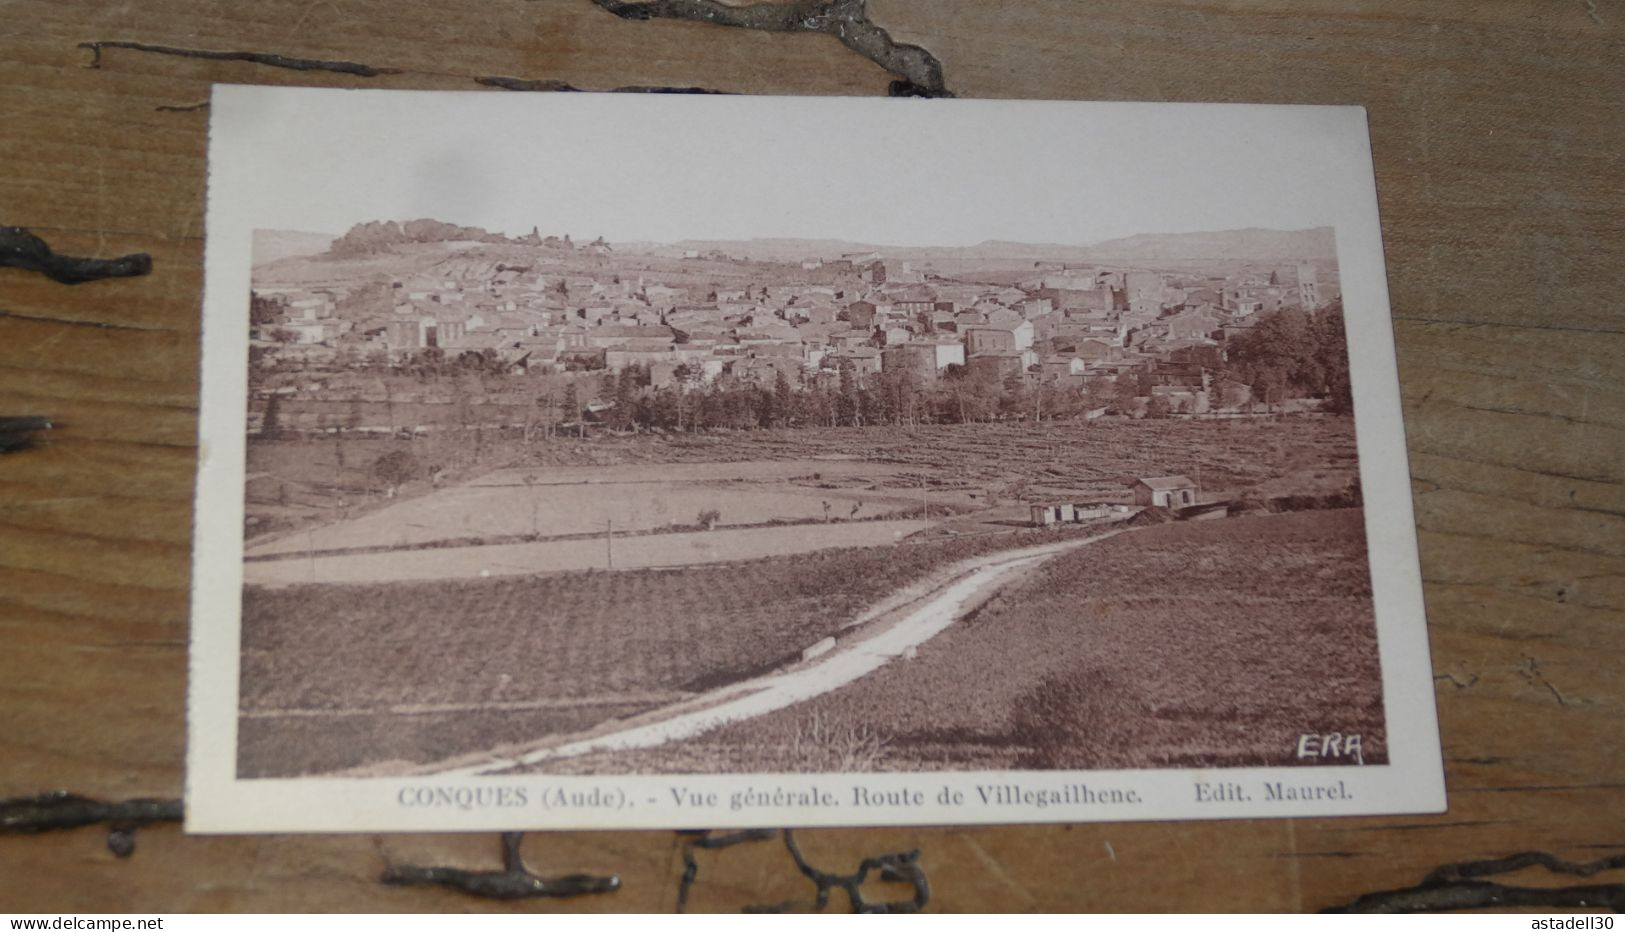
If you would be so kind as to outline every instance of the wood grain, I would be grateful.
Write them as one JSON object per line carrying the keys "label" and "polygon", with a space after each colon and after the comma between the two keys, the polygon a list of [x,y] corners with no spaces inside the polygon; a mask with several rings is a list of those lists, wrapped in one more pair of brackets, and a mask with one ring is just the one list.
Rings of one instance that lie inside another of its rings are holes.
{"label": "wood grain", "polygon": [[[1625,124],[1618,91],[1625,60],[1619,1],[1111,0],[1006,2],[870,0],[871,20],[940,60],[947,87],[959,96],[1350,103],[1370,110],[1452,811],[1442,817],[800,833],[807,857],[826,870],[852,870],[863,856],[920,847],[937,910],[1302,910],[1337,906],[1369,891],[1410,886],[1441,864],[1539,849],[1576,862],[1625,851],[1625,677],[1625,326],[1618,273],[1625,267]],[[62,423],[43,448],[0,460],[0,797],[60,787],[102,798],[180,793],[207,110],[177,110],[206,100],[210,82],[471,89],[480,75],[561,80],[577,86],[680,85],[752,93],[879,94],[895,76],[826,35],[772,34],[686,22],[620,20],[586,0],[369,0],[119,4],[17,0],[0,6],[1,223],[28,226],[63,253],[151,253],[150,277],[66,287],[22,271],[0,269],[0,414],[46,414]],[[578,909],[665,910],[675,905],[683,839],[668,832],[530,835],[525,854],[538,873],[620,873],[622,892],[565,902],[490,904],[438,889],[385,887],[376,881],[388,863],[498,867],[496,836],[190,838],[160,826],[140,831],[134,857],[116,860],[96,829],[0,838],[0,909],[29,911]],[[777,842],[700,852],[691,909],[809,899],[812,890]],[[393,73],[370,77],[107,48],[96,67],[80,43],[111,40],[366,63]],[[1532,867],[1507,882],[1547,887],[1575,882]],[[1619,870],[1587,881],[1621,883]]]}

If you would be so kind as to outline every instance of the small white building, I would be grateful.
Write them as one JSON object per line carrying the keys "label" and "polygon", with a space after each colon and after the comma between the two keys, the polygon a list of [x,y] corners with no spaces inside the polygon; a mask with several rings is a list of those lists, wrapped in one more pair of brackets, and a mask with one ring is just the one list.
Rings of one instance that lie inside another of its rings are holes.
{"label": "small white building", "polygon": [[1182,475],[1158,477],[1142,477],[1137,480],[1133,487],[1134,500],[1137,505],[1170,508],[1181,508],[1197,504],[1197,486],[1193,481]]}
{"label": "small white building", "polygon": [[1032,524],[1040,527],[1071,523],[1078,523],[1106,517],[1115,513],[1122,514],[1130,511],[1127,506],[1117,504],[1097,503],[1064,503],[1035,505],[1029,506]]}

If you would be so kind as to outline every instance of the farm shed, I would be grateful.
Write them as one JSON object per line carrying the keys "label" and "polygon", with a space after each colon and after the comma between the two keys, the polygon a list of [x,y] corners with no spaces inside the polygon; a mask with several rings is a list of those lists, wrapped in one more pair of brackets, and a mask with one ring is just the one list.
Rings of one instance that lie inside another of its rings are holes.
{"label": "farm shed", "polygon": [[1030,509],[1031,519],[1034,526],[1049,526],[1057,524],[1082,522],[1107,516],[1113,512],[1126,510],[1125,506],[1115,505],[1107,503],[1062,503],[1058,504],[1032,505]]}
{"label": "farm shed", "polygon": [[1195,483],[1184,475],[1157,477],[1143,477],[1138,479],[1133,487],[1134,500],[1136,504],[1144,506],[1179,508],[1195,504],[1197,496],[1197,488]]}

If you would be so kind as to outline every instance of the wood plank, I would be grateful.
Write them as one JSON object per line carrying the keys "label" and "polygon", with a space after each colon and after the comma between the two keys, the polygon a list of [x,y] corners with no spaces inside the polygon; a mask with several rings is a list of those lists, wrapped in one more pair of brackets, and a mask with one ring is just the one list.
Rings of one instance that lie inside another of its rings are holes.
{"label": "wood plank", "polygon": [[[948,87],[960,96],[1359,103],[1370,110],[1452,811],[1432,818],[800,832],[808,857],[827,870],[851,869],[863,855],[920,847],[936,910],[1317,909],[1416,882],[1440,864],[1534,849],[1579,861],[1623,850],[1621,618],[1625,610],[1625,332],[1617,287],[1625,259],[1625,127],[1616,90],[1625,62],[1619,5],[1308,0],[1025,0],[1001,4],[870,0],[872,21],[939,58]],[[194,110],[214,81],[358,87],[476,88],[481,75],[560,80],[581,87],[688,85],[751,93],[879,94],[894,77],[827,35],[771,34],[692,23],[622,21],[584,0],[493,0],[455,10],[424,0],[103,4],[88,0],[15,0],[0,42],[0,158],[8,168],[1,222],[31,227],[64,253],[152,253],[151,277],[67,287],[16,270],[0,270],[0,411],[61,419],[45,448],[0,459],[0,703],[0,797],[62,787],[103,798],[181,793],[186,623],[207,110]],[[135,856],[117,860],[94,828],[0,841],[0,907],[25,911],[331,910],[665,910],[675,906],[683,840],[669,833],[562,833],[528,837],[525,850],[539,873],[619,872],[621,893],[562,902],[502,904],[376,882],[390,862],[496,867],[493,836],[190,838],[160,826],[140,831]],[[807,899],[813,890],[775,840],[698,853],[697,910]],[[390,68],[377,78],[107,48],[96,68],[81,41],[126,40],[192,49],[242,49]],[[629,172],[660,157],[654,147],[627,157]],[[1549,873],[1521,871],[1517,883],[1552,884]]]}

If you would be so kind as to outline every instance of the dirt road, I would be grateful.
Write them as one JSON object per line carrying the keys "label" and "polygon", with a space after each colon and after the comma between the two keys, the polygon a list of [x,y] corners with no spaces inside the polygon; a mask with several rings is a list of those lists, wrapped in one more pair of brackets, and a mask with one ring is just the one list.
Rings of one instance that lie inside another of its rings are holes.
{"label": "dirt road", "polygon": [[1122,533],[1120,528],[1085,538],[990,555],[957,564],[920,596],[854,629],[830,651],[785,670],[731,685],[631,719],[618,721],[586,734],[548,741],[509,751],[461,758],[414,772],[453,775],[480,775],[592,752],[647,748],[695,736],[723,725],[765,714],[840,688],[876,670],[938,634],[1019,574],[1061,553]]}

